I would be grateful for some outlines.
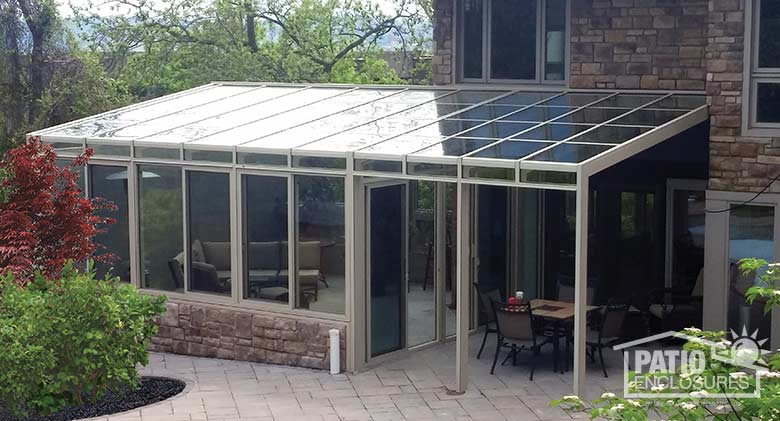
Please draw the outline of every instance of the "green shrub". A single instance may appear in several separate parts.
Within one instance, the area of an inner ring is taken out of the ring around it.
[[[0,277],[0,409],[19,416],[34,414],[46,415],[71,405],[97,400],[107,391],[120,391],[137,386],[139,381],[136,364],[148,364],[147,344],[157,331],[155,319],[165,311],[165,298],[142,295],[133,286],[121,283],[116,279],[95,280],[94,273],[78,273],[70,264],[63,270],[62,279],[49,280],[38,277],[36,281],[24,288],[17,286],[10,274]]]

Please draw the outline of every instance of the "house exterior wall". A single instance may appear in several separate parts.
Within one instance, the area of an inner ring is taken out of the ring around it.
[[[746,23],[751,19],[745,14],[747,0],[710,0],[707,54],[707,92],[710,102],[711,128],[710,151],[710,190],[745,192],[758,192],[780,171],[780,138],[746,136],[743,132],[742,122],[743,102],[743,84],[748,83],[743,72],[744,61],[749,58],[746,48],[744,35]],[[780,185],[774,183],[768,191],[780,193]]]
[[[153,339],[150,347],[152,351],[276,364],[322,369],[330,369],[329,329],[340,329],[341,367],[345,367],[346,345],[346,324],[306,318],[283,317],[278,314],[240,309],[233,309],[226,306],[201,304],[172,300],[167,303],[167,311],[158,321],[159,332]]]
[[[780,137],[745,136],[742,129],[743,88],[745,51],[746,4],[746,0],[570,0],[570,72],[568,88],[584,88],[673,90],[706,90],[711,107],[710,172],[709,189],[740,192],[758,192],[780,169]],[[433,81],[438,84],[447,84],[457,80],[454,35],[457,29],[452,26],[456,19],[455,0],[436,2],[434,36]],[[780,183],[775,183],[769,191],[780,192]]]
[[[704,58],[707,41],[706,28],[708,0],[673,1],[665,0],[571,0],[571,51],[570,88],[703,90],[705,86]]]

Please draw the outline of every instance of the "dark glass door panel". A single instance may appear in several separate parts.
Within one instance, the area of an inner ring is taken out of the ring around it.
[[[370,301],[370,336],[371,340],[370,353],[372,357],[404,348],[405,322],[405,311],[406,233],[406,184],[368,188],[369,250]]]

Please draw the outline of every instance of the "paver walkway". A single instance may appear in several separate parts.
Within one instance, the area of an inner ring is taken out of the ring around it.
[[[536,370],[534,381],[529,382],[527,369],[518,362],[518,366],[498,366],[494,376],[489,374],[493,346],[487,346],[481,360],[475,360],[478,338],[474,338],[472,345],[471,383],[467,393],[459,396],[448,395],[446,386],[454,383],[454,343],[444,344],[413,353],[359,374],[343,374],[332,376],[328,372],[281,366],[164,354],[151,354],[150,365],[142,370],[143,374],[177,377],[189,382],[184,394],[156,405],[100,420],[144,421],[237,420],[253,421],[268,420],[414,420],[437,419],[472,420],[571,420],[571,416],[556,408],[549,407],[549,401],[571,393],[571,371],[563,375],[553,373],[547,362]],[[593,398],[607,390],[618,392],[622,390],[622,366],[619,354],[610,355],[610,377],[606,380],[596,366],[589,368],[587,397]],[[583,414],[575,414],[575,418],[588,418]]]

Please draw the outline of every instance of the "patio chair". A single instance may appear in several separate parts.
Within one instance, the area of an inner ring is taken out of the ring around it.
[[[517,353],[524,350],[528,350],[533,354],[531,360],[531,368],[529,380],[533,382],[533,376],[537,360],[540,354],[541,347],[549,342],[549,340],[537,344],[537,338],[534,318],[530,306],[528,306],[522,311],[515,312],[505,310],[502,303],[495,301],[491,301],[491,307],[493,311],[496,324],[497,336],[497,344],[491,368],[490,374],[493,375],[500,351],[502,347],[510,348],[510,354],[507,358],[511,357],[514,365]]]
[[[497,333],[497,330],[495,326],[495,320],[494,313],[492,309],[492,302],[501,300],[500,290],[494,289],[487,291],[481,291],[478,284],[474,281],[473,285],[475,289],[476,293],[479,298],[479,309],[485,323],[485,331],[479,351],[477,355],[477,359],[480,358],[486,343],[489,333]]]
[[[600,363],[605,377],[608,377],[603,356],[603,349],[612,347],[622,342],[622,329],[629,307],[627,304],[609,304],[601,308],[599,318],[596,329],[589,329],[586,341],[589,356],[591,361],[595,362],[595,353],[598,352]]]

